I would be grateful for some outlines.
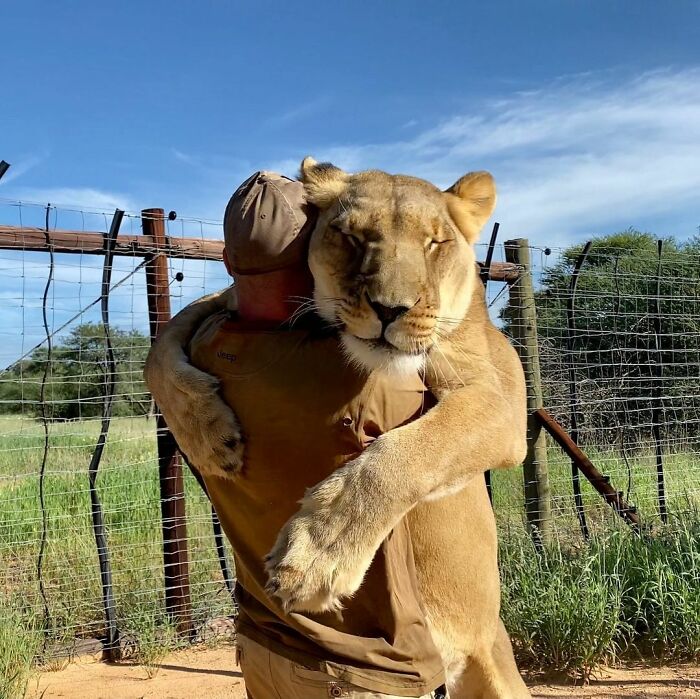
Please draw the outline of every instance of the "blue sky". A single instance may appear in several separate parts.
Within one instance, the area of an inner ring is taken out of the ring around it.
[[[133,1],[113,3],[24,1],[0,5],[3,40],[1,64],[0,155],[14,166],[0,183],[0,199],[59,203],[90,210],[160,206],[194,218],[219,219],[231,190],[254,169],[267,168],[294,174],[304,154],[331,160],[351,170],[372,167],[422,176],[446,187],[468,170],[489,169],[497,179],[500,197],[497,215],[504,236],[526,236],[539,245],[557,246],[630,226],[685,237],[696,233],[700,218],[700,3],[688,0],[550,0],[318,2]],[[219,236],[219,229],[183,221],[181,230]],[[0,223],[16,223],[17,209],[0,203]],[[22,220],[39,225],[42,210],[27,207]],[[104,229],[105,217],[82,225]],[[0,288],[6,296],[10,290],[7,280]],[[17,262],[5,255],[9,269]]]
[[[700,222],[697,210],[698,175],[687,178],[700,149],[700,2],[556,0],[469,2],[289,2],[161,1],[106,3],[25,0],[1,5],[0,24],[4,28],[0,155],[14,165],[0,189],[0,196],[96,207],[161,205],[195,217],[220,218],[228,194],[253,168],[278,167],[294,172],[302,156],[331,157],[348,168],[377,167],[423,175],[445,186],[469,169],[492,169],[501,190],[499,217],[505,227],[546,243],[632,225],[688,236]]]

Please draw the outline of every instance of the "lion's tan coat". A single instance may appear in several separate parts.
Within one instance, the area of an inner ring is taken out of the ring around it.
[[[444,194],[423,180],[372,171],[353,175],[307,159],[301,166],[308,199],[321,211],[311,242],[309,263],[314,275],[316,306],[323,318],[343,325],[342,338],[352,361],[394,370],[425,360],[426,381],[440,403],[417,421],[383,435],[365,452],[310,491],[297,514],[282,530],[268,562],[272,588],[288,607],[315,610],[333,607],[358,587],[378,545],[401,517],[409,516],[419,578],[435,638],[449,674],[451,699],[517,699],[530,696],[515,667],[509,640],[499,618],[500,592],[495,524],[482,476],[485,470],[517,465],[525,454],[526,407],[523,372],[514,349],[489,320],[472,246],[495,203],[494,183],[486,173],[469,173]],[[184,452],[198,469],[223,469],[233,478],[243,452],[237,422],[216,393],[216,381],[188,364],[182,348],[199,321],[222,303],[211,296],[180,313],[155,344],[147,362],[146,380]]]

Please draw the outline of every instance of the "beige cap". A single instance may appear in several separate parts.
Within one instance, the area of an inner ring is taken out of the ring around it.
[[[241,275],[262,274],[297,264],[306,258],[309,234],[313,224],[309,217],[302,183],[276,173],[260,171],[253,174],[235,192],[228,203],[224,218],[225,245],[232,272]]]

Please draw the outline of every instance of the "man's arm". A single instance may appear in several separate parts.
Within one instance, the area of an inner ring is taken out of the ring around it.
[[[235,290],[231,288],[209,295],[190,304],[171,319],[152,346],[147,358],[144,371],[145,381],[168,426],[189,463],[205,475],[234,476],[242,465],[243,447],[239,425],[235,415],[219,394],[219,380],[190,364],[185,348],[201,323],[212,314],[224,309],[236,310],[237,302]]]

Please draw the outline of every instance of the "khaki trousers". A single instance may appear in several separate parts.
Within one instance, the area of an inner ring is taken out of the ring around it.
[[[237,640],[238,652],[238,661],[242,671],[248,699],[325,699],[331,697],[341,697],[351,699],[403,699],[399,696],[382,694],[361,688],[317,671],[310,670],[266,649],[248,638],[239,636]],[[420,699],[431,699],[432,695],[428,694]]]

